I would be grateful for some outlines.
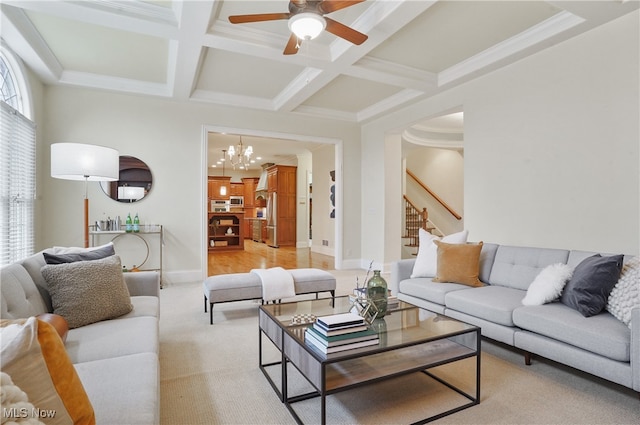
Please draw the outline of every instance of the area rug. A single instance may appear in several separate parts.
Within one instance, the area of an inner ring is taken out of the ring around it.
[[[202,283],[167,285],[161,292],[160,344],[161,390],[161,424],[291,424],[295,422],[258,367],[258,333],[257,313],[260,302],[244,301],[215,305],[213,326],[209,324],[208,315],[204,313]],[[483,339],[481,375],[481,403],[433,422],[447,424],[640,424],[640,401],[637,393],[626,388],[541,358],[535,358],[532,366],[525,365],[521,354],[512,348]],[[346,424],[393,424],[410,423],[463,403],[465,399],[423,374],[414,374],[333,395],[327,398],[327,423]],[[471,391],[475,370],[473,361],[464,361],[438,368],[437,374]],[[320,400],[316,398],[296,404],[295,408],[305,423],[320,423]],[[361,271],[332,271],[338,278],[338,294],[348,294]],[[310,388],[304,379],[292,371],[291,391],[295,394],[306,392]],[[278,352],[266,343],[265,356],[278,360]],[[269,369],[276,376],[280,371]]]

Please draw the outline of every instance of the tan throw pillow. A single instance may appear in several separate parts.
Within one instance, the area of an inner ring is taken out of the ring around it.
[[[42,267],[42,274],[47,282],[51,296],[54,313],[63,316],[67,321],[70,329],[72,329],[99,321],[110,319],[129,313],[133,309],[129,292],[123,277],[120,258],[114,255],[101,260],[81,261],[56,265],[47,265]]]
[[[438,241],[433,242],[438,246],[437,253],[438,258],[437,263],[437,272],[435,277],[431,281],[438,282],[449,282],[462,284],[475,287],[485,286],[478,278],[479,272],[479,265],[480,253],[482,249],[483,241],[476,244],[450,244]]]
[[[30,419],[41,419],[43,414],[47,415],[44,421],[48,424],[61,424],[90,425],[95,424],[94,410],[72,363],[56,330],[49,323],[38,320],[34,317],[12,321],[6,320],[0,321],[2,371],[10,376],[13,383],[26,393],[31,404],[39,410],[40,417],[30,417],[36,412],[26,411]]]

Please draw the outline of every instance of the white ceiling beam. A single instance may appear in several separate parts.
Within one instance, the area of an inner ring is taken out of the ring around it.
[[[99,2],[83,1],[78,2],[56,1],[37,1],[3,0],[4,3],[26,10],[84,23],[98,25],[109,28],[164,38],[178,38],[178,27],[176,18],[172,9],[144,2],[116,2],[108,0]]]
[[[35,28],[22,9],[0,4],[2,32],[2,37],[12,48],[17,55],[24,61],[26,65],[36,73],[44,82],[52,84],[59,80],[63,72],[63,68],[40,34]]]
[[[215,1],[190,1],[181,3],[182,7],[180,11],[180,31],[177,41],[172,45],[168,65],[168,84],[172,89],[174,96],[179,99],[188,99],[194,90],[203,58],[204,49],[203,45],[204,37],[208,29],[214,6]]]

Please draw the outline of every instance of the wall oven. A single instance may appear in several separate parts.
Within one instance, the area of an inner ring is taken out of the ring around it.
[[[211,200],[211,204],[210,209],[211,212],[229,212],[230,210],[230,201],[228,200]]]

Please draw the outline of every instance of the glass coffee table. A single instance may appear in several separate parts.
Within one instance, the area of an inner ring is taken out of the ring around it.
[[[312,323],[300,323],[300,318],[317,317],[348,312],[353,307],[348,296],[324,299],[278,304],[261,305],[259,309],[259,367],[281,400],[298,423],[303,423],[291,404],[315,397],[320,397],[320,422],[326,424],[326,398],[331,394],[389,379],[414,373],[424,373],[464,397],[468,402],[424,419],[415,423],[427,423],[480,403],[480,359],[481,345],[480,328],[466,323],[431,312],[401,301],[397,307],[390,310],[384,318],[376,320],[371,326],[379,335],[379,344],[328,354],[323,353],[305,340],[305,331]],[[428,369],[469,358],[475,358],[475,393],[468,393],[432,374]],[[292,364],[313,387],[315,391],[290,397],[288,393],[288,381],[287,364]],[[277,348],[281,357],[278,362],[263,363],[263,335]],[[267,368],[280,366],[279,383],[268,373]]]

